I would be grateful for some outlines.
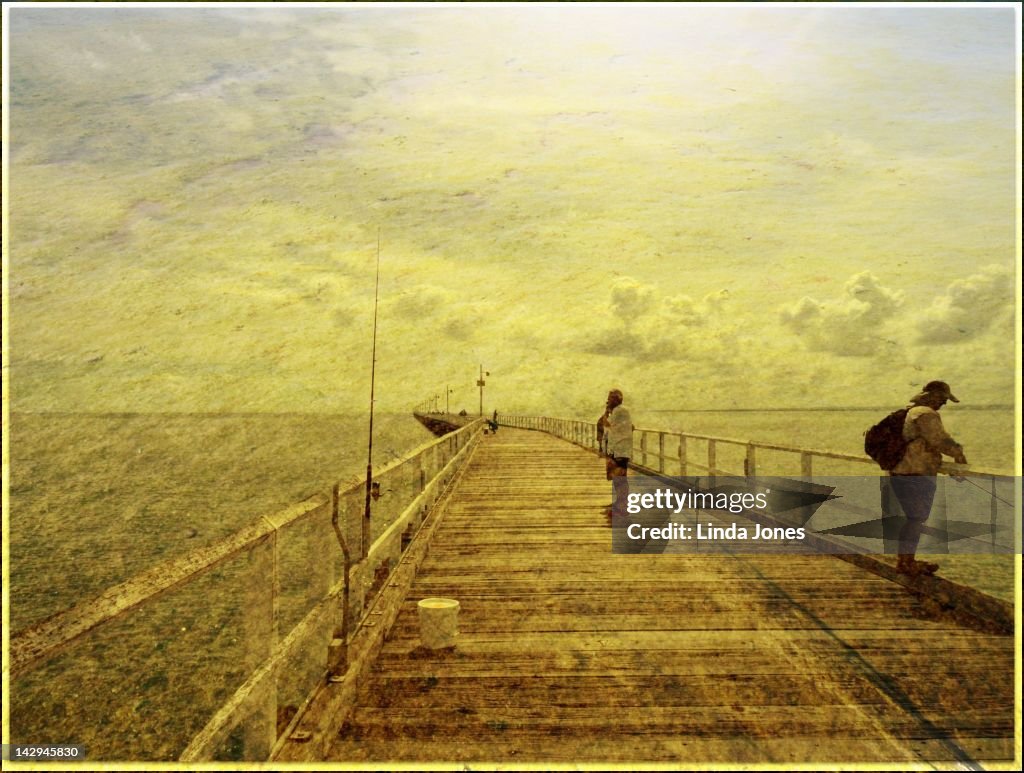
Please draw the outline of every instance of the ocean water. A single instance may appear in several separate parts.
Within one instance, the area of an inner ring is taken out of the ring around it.
[[[170,559],[228,536],[256,518],[270,514],[365,472],[368,433],[366,417],[310,414],[13,414],[10,427],[10,629],[14,631],[93,596],[161,561]],[[433,438],[410,414],[386,414],[375,417],[374,464],[378,467]]]

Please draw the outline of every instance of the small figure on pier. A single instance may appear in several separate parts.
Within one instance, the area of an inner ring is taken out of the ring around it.
[[[492,418],[488,421],[488,425],[492,433],[496,433],[498,428],[498,413],[496,409],[493,412]]]
[[[938,412],[948,401],[959,402],[945,381],[930,381],[909,403],[902,434],[907,444],[901,459],[889,473],[892,492],[900,504],[907,519],[899,534],[899,552],[897,570],[908,575],[933,574],[939,567],[936,563],[917,561],[915,555],[920,536],[930,515],[937,486],[936,477],[944,454],[951,457],[959,464],[967,464],[963,449],[945,430]]]
[[[629,410],[623,405],[624,397],[621,390],[613,389],[608,394],[605,414],[602,418],[605,422],[603,436],[607,457],[606,466],[606,476],[612,483],[613,502],[606,512],[609,518],[625,516],[629,490],[628,477],[628,465],[632,450],[632,438],[633,426]]]

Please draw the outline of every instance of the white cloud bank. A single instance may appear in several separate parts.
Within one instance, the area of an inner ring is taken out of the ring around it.
[[[903,305],[903,292],[888,289],[870,272],[865,271],[854,275],[845,285],[843,299],[821,302],[805,297],[795,304],[781,309],[781,320],[784,325],[803,339],[811,351],[826,352],[843,356],[868,356],[876,354],[887,340],[885,331],[887,324]]]
[[[944,294],[936,298],[917,323],[917,341],[926,344],[953,344],[970,342],[994,327],[1002,327],[1008,322],[1011,326],[1015,310],[1014,275],[1011,267],[992,264],[986,267],[980,272],[965,279],[952,282]]]

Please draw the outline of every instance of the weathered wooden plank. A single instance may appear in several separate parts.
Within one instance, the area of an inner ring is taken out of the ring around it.
[[[792,674],[785,680],[774,680],[768,684],[759,676],[747,674],[684,674],[672,676],[659,674],[642,674],[615,677],[582,675],[566,676],[457,677],[445,675],[418,677],[378,676],[368,681],[360,691],[359,706],[382,708],[394,705],[412,708],[450,707],[492,707],[549,705],[563,707],[608,706],[626,709],[647,706],[769,706],[816,705],[822,702],[822,682],[819,674]],[[835,674],[829,683],[839,687],[859,705],[885,707],[890,702],[862,679],[850,674]],[[975,692],[972,697],[973,710],[1010,711],[1002,686],[991,685],[997,689],[983,693]]]
[[[888,735],[895,738],[931,740],[935,734],[922,728],[918,720],[910,715],[892,712],[882,720],[867,716],[860,706],[820,703],[813,705],[744,705],[737,702],[728,705],[708,706],[636,706],[625,712],[618,706],[563,707],[547,704],[525,707],[512,706],[492,708],[466,706],[453,708],[361,707],[347,728],[346,736],[355,741],[376,737],[430,738],[439,732],[477,742],[482,734],[520,731],[558,735],[591,735],[612,728],[620,735],[644,735],[670,733],[708,738],[744,736],[757,738],[816,736],[840,732],[848,739],[878,739],[880,723]],[[1013,716],[993,721],[986,712],[963,711],[943,718],[933,724],[942,733],[963,732],[970,736],[996,736],[1013,734]]]
[[[583,653],[569,652],[531,654],[524,652],[497,658],[490,654],[458,654],[439,671],[436,661],[383,657],[378,661],[380,672],[389,676],[422,677],[437,676],[490,677],[528,676],[540,673],[552,676],[588,675],[593,676],[636,676],[655,672],[665,675],[725,675],[741,673],[749,675],[774,676],[783,681],[794,675],[812,673],[826,682],[830,681],[836,669],[823,664],[813,671],[793,663],[766,658],[757,654],[734,651],[709,652],[706,658],[684,658],[675,653],[612,651]],[[978,679],[985,678],[986,671],[980,668],[963,671],[963,675]],[[924,679],[910,670],[907,675],[913,679]]]
[[[823,766],[902,762],[913,764],[922,758],[894,743],[867,744],[859,740],[846,740],[832,736],[752,740],[744,736],[729,738],[701,738],[671,734],[636,736],[613,734],[595,734],[582,737],[539,733],[496,733],[486,738],[486,743],[463,742],[440,731],[433,739],[392,737],[384,744],[338,742],[334,747],[334,758],[354,761],[473,763],[484,770],[529,763],[559,763],[585,769],[601,769],[608,764],[659,763],[676,768],[698,765],[790,764],[811,762]]]
[[[690,652],[727,647],[758,647],[758,643],[752,640],[749,631],[741,628],[712,630],[703,629],[627,630],[620,628],[613,631],[568,633],[564,631],[544,632],[529,631],[467,632],[463,626],[459,646],[460,652],[554,651],[567,649],[580,652],[614,650],[668,650]],[[762,629],[774,647],[835,648],[834,635],[865,656],[901,656],[912,660],[934,648],[940,648],[952,657],[945,662],[949,668],[969,667],[972,663],[990,669],[1013,664],[1014,649],[1012,640],[965,631],[914,632],[885,630],[835,630],[827,634],[818,629]],[[408,645],[418,637],[403,639],[395,627],[384,650],[398,656],[413,657],[415,646]],[[409,631],[418,634],[418,628],[411,625]],[[965,654],[978,656],[964,659]]]
[[[901,629],[930,630],[938,627],[934,621],[916,618],[909,612],[888,615],[882,609],[858,610],[855,604],[840,604],[819,610],[816,621],[779,598],[762,602],[746,600],[739,593],[732,596],[721,595],[698,600],[653,598],[662,604],[617,606],[610,600],[596,595],[585,597],[562,596],[538,597],[533,602],[511,600],[504,606],[500,597],[459,597],[463,603],[460,618],[465,631],[480,632],[546,630],[550,631],[623,630],[666,630],[720,628],[751,630],[773,630],[789,628],[818,629],[821,621],[833,621],[836,627],[848,623],[851,614],[857,615],[862,629],[889,628],[894,619],[901,620]]]

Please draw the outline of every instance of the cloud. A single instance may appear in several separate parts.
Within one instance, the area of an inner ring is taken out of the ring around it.
[[[660,298],[656,288],[624,276],[615,282],[610,292],[609,306],[603,321],[594,333],[576,334],[571,345],[573,349],[589,354],[628,358],[641,363],[668,362],[698,355],[707,355],[721,360],[724,353],[720,351],[729,347],[732,330],[721,310],[729,295],[728,289],[712,293],[697,301],[685,295]]]
[[[616,279],[611,291],[611,307],[614,314],[621,317],[627,324],[651,310],[654,296],[652,288],[627,277]]]
[[[869,356],[878,353],[888,339],[882,330],[886,324],[900,309],[903,303],[903,293],[885,288],[872,273],[867,271],[854,275],[846,284],[844,290],[845,297],[831,301],[821,302],[805,297],[795,304],[781,309],[780,316],[783,324],[803,339],[809,350],[847,356]]]
[[[936,298],[915,325],[917,331],[916,342],[931,344],[947,344],[971,341],[994,326],[1011,318],[1015,308],[1014,273],[1010,266],[992,265],[984,267],[980,273],[950,284],[945,294]]]

